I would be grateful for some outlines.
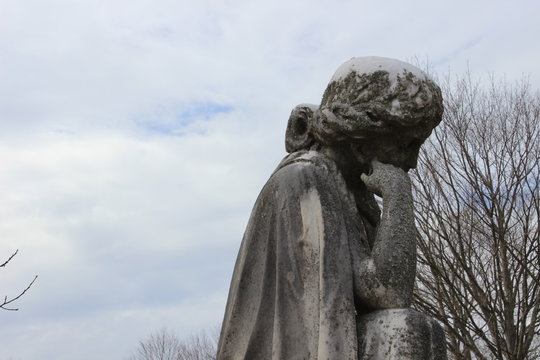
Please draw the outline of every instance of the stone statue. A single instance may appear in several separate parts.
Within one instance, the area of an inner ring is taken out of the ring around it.
[[[410,309],[416,269],[415,230],[410,180],[407,171],[415,167],[420,146],[441,120],[443,109],[440,89],[427,75],[412,65],[396,60],[377,57],[352,58],[341,66],[332,78],[325,92],[320,106],[305,104],[297,106],[291,113],[286,132],[286,150],[290,154],[283,159],[262,190],[256,202],[246,229],[235,267],[217,354],[217,360],[262,359],[284,360],[301,359],[337,360],[352,359],[446,359],[445,340],[441,327],[433,320]],[[382,213],[373,194],[383,197]]]

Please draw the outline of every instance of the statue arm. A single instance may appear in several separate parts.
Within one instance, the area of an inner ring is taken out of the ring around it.
[[[353,251],[354,284],[356,297],[364,304],[371,308],[379,309],[388,308],[402,308],[410,306],[412,299],[416,267],[416,251],[414,218],[410,180],[406,172],[392,165],[381,163],[374,161],[372,175],[362,175],[362,179],[370,191],[383,197],[383,213],[376,232],[376,236],[370,256],[363,251]]]

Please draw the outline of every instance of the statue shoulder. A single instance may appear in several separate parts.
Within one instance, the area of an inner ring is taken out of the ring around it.
[[[338,183],[344,185],[344,182],[335,162],[326,156],[316,151],[300,151],[292,153],[283,159],[272,175],[269,181],[274,189],[287,190],[287,192],[301,192],[306,191],[313,187],[321,190],[330,187],[339,187]]]
[[[279,173],[301,173],[306,172],[329,173],[337,174],[338,172],[337,166],[333,160],[318,151],[312,150],[304,150],[300,151],[294,152],[284,158],[280,163],[274,172],[273,176]]]

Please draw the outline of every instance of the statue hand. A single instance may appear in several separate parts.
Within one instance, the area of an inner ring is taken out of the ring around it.
[[[371,174],[361,174],[361,178],[368,190],[379,196],[383,197],[394,192],[406,190],[410,191],[410,179],[407,173],[402,169],[391,164],[382,163],[377,160],[372,160],[371,165]]]

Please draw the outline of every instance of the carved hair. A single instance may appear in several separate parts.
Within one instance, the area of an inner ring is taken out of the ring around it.
[[[315,142],[315,139],[311,131],[309,130],[312,125],[314,113],[318,110],[318,105],[308,104],[300,104],[293,109],[289,118],[286,133],[286,151],[290,153],[307,148]]]
[[[410,64],[392,59],[376,57],[364,57],[352,59],[341,66],[332,78],[324,93],[321,105],[318,109],[312,105],[299,105],[292,111],[287,130],[287,151],[291,152],[307,147],[315,141],[329,145],[344,141],[357,141],[382,135],[392,135],[414,139],[423,142],[442,119],[443,106],[440,88],[423,72]],[[300,125],[307,122],[307,127]]]

